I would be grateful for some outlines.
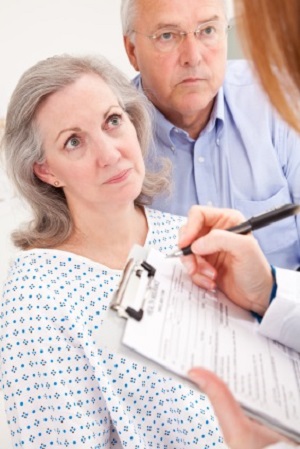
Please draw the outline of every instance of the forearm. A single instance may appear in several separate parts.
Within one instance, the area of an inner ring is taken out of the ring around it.
[[[267,446],[263,449],[290,449],[294,448],[295,449],[300,448],[300,446],[296,445],[298,446],[285,442],[278,442],[278,443]]]

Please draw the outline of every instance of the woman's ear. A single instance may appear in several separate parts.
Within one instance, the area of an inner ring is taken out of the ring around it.
[[[46,183],[51,185],[55,185],[56,181],[57,181],[55,176],[50,172],[47,162],[43,162],[45,163],[35,163],[33,167],[33,170],[36,176],[42,181]]]

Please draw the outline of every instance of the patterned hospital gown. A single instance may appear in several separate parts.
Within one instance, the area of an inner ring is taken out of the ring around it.
[[[83,257],[68,252],[56,250],[36,249],[19,253],[11,269],[5,286],[1,310],[1,367],[7,417],[15,447],[47,449],[60,447],[97,448],[101,447],[176,449],[187,447],[204,448],[225,447],[216,419],[206,397],[196,390],[192,390],[167,377],[108,350],[103,341],[103,347],[95,344],[94,334],[104,320],[111,297],[121,276],[121,271],[111,269]],[[183,222],[182,218],[147,209],[149,230],[146,244],[154,246],[165,253],[171,251],[176,246],[178,229]]]

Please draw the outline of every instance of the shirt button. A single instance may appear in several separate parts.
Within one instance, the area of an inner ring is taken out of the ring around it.
[[[205,162],[205,158],[201,156],[198,158],[198,162],[201,163]]]
[[[212,201],[208,201],[207,204],[207,206],[213,206],[213,202]]]
[[[221,145],[220,144],[220,139],[218,138],[217,137],[216,142],[217,146]]]
[[[175,151],[175,146],[172,146],[170,147],[173,152]]]
[[[177,134],[179,131],[179,129],[178,128],[174,128],[174,130]]]

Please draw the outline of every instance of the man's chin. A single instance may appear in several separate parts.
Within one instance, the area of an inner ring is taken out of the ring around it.
[[[209,96],[204,94],[203,91],[199,92],[200,91],[193,91],[195,92],[190,92],[181,97],[177,104],[177,110],[180,111],[182,115],[195,113],[200,112],[203,110],[206,110],[211,107],[214,99]]]

